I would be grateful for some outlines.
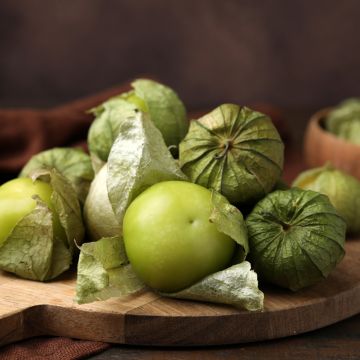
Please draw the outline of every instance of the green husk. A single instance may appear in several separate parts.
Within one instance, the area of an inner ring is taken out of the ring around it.
[[[180,154],[179,159],[181,168],[191,181],[206,187],[211,188],[221,193],[228,198],[230,202],[242,205],[255,202],[271,191],[282,173],[284,147],[280,137],[270,118],[265,115],[245,107],[241,107],[233,104],[224,104],[198,120],[191,122],[189,131],[185,138],[180,145]]]
[[[170,88],[154,81],[146,79],[137,79],[132,84],[133,90],[111,98],[99,106],[91,110],[96,117],[89,130],[88,138],[88,142],[94,169],[97,173],[107,161],[112,146],[119,133],[123,122],[128,118],[133,118],[138,111],[147,112],[155,125],[160,131],[164,139],[167,146],[173,146],[177,147],[180,141],[186,134],[188,127],[188,122],[186,112],[184,105],[175,92]]]
[[[325,121],[325,126],[327,130],[335,135],[340,138],[355,144],[360,144],[360,98],[350,98],[340,103],[335,109],[330,112]]]
[[[75,191],[69,182],[59,173],[55,169],[51,170],[42,169],[32,173],[32,180],[39,179],[50,183],[53,189],[51,201],[64,233],[56,236],[54,232],[53,213],[40,198],[35,197],[37,204],[34,210],[19,221],[11,233],[5,240],[0,248],[0,268],[6,271],[12,272],[21,277],[33,280],[44,281],[53,279],[65,271],[70,267],[75,250],[74,242],[81,244],[84,234],[80,206]]]
[[[346,227],[345,223],[325,195],[313,191],[294,188],[286,191],[276,191],[268,195],[258,203],[246,220],[249,236],[250,252],[254,267],[259,276],[269,282],[295,291],[314,284],[327,277],[344,256],[345,231]]]
[[[39,153],[31,158],[23,168],[19,176],[22,177],[29,177],[32,173],[38,169],[55,169],[69,181],[73,187],[82,205],[84,202],[89,190],[90,184],[94,177],[94,172],[92,168],[90,157],[83,150],[75,148],[54,148]]]
[[[137,111],[139,111],[137,106],[125,100],[119,96],[110,99],[99,106],[91,110],[91,111],[96,117],[89,130],[88,137],[88,144],[93,166],[96,173],[100,170],[107,161],[111,148],[115,140],[119,133],[123,121],[130,117],[134,117]]]
[[[120,237],[107,237],[95,242],[87,243],[82,245],[79,259],[76,289],[76,301],[80,304],[101,300],[105,300],[111,297],[120,297],[129,295],[141,290],[144,286],[138,279],[132,270],[126,256],[123,242]]]
[[[119,134],[112,147],[105,168],[98,173],[91,186],[84,208],[84,215],[90,237],[95,241],[103,237],[120,236],[122,231],[122,220],[126,209],[133,199],[148,187],[158,182],[169,180],[187,180],[167,148],[160,132],[149,119],[149,115],[138,111],[133,117],[125,118],[121,126]]]
[[[120,220],[117,219],[112,208],[112,206],[108,197],[108,192],[106,184],[106,180],[108,175],[107,165],[105,164],[97,174],[90,187],[89,193],[84,206],[84,219],[88,235],[93,242],[104,237],[110,237],[118,235],[122,233],[122,228],[120,225]]]
[[[10,235],[5,241],[0,249],[0,269],[14,273],[23,278],[44,281],[50,269],[53,247],[53,240],[52,217],[51,213],[44,203],[38,199],[36,208],[28,215],[23,218],[16,226]]]
[[[156,183],[169,180],[187,180],[186,176],[182,173],[176,161],[174,160],[166,146],[159,130],[155,127],[146,114],[138,113],[136,117],[125,121],[121,127],[121,131],[114,144],[109,155],[107,166],[108,170],[107,183],[108,195],[114,211],[118,219],[122,219],[125,211],[127,207],[134,198],[147,188]]]
[[[238,308],[250,311],[259,311],[263,310],[264,294],[258,288],[257,274],[251,270],[251,265],[247,260],[241,263],[234,265],[222,271],[210,275],[188,288],[176,293],[167,293],[162,295],[166,296],[176,298],[217,303],[231,305]]]
[[[305,171],[300,174],[294,181],[292,185],[295,187],[316,191],[324,194],[328,196],[331,202],[338,212],[343,218],[347,225],[347,231],[350,233],[360,233],[360,182],[352,176],[342,171],[335,168],[330,164],[325,165],[325,166]]]
[[[238,262],[244,261],[249,251],[248,237],[247,230],[244,219],[241,212],[234,206],[230,204],[226,198],[213,190],[212,195],[213,208],[209,220],[210,222],[214,223],[218,231],[223,233],[231,237],[239,246],[236,257]]]
[[[186,110],[184,105],[176,93],[171,88],[154,81],[147,79],[137,79],[131,84],[134,89],[134,93],[145,102],[152,120],[163,136],[167,146],[177,146],[185,136],[187,132],[189,124],[187,118]]]
[[[68,180],[56,170],[39,169],[33,172],[31,176],[32,180],[39,179],[49,183],[53,190],[51,201],[58,216],[62,227],[65,231],[67,243],[66,245],[72,254],[77,249],[75,244],[81,244],[84,237],[84,228],[81,209],[77,196],[72,186]]]

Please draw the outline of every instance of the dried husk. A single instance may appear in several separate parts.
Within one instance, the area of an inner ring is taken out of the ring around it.
[[[335,108],[329,114],[326,119],[325,124],[326,129],[338,137],[342,139],[350,142],[354,144],[360,144],[360,99],[356,98],[351,98],[342,102]]]
[[[88,154],[87,154],[80,148],[65,148],[55,148],[43,151],[33,156],[23,168],[19,176],[24,177],[30,176],[32,172],[38,169],[55,169],[65,177],[72,184],[82,206],[84,204],[86,197],[89,191],[90,185],[94,177],[94,172],[91,165],[91,160]]]
[[[360,233],[360,182],[352,176],[342,171],[335,168],[330,164],[302,172],[293,182],[294,187],[316,191],[324,194],[328,196],[331,202],[338,212],[344,219],[347,225],[347,231],[350,233]]]
[[[0,246],[0,269],[13,273],[23,278],[40,281],[52,280],[68,269],[77,250],[75,243],[82,244],[84,232],[81,214],[81,210],[77,195],[70,182],[56,170],[39,169],[32,172],[31,176],[33,180],[38,179],[50,183],[53,190],[51,197],[53,209],[49,208],[39,197],[35,195],[36,205],[35,209],[21,219],[16,225],[10,234]],[[58,220],[62,232],[56,233],[55,224]]]
[[[191,181],[208,188],[212,188],[227,197],[231,203],[244,204],[254,203],[272,190],[281,175],[283,167],[283,158],[284,146],[278,132],[268,116],[245,107],[232,104],[224,104],[196,121],[191,122],[188,134],[180,144],[180,154],[179,159],[181,168]]]
[[[255,270],[261,278],[269,282],[295,291],[314,284],[327,277],[344,256],[345,231],[346,227],[345,223],[330,202],[327,196],[313,191],[294,188],[286,191],[278,190],[268,195],[257,204],[252,212],[246,219],[248,230],[251,259]]]
[[[186,176],[182,173],[177,163],[172,157],[160,132],[151,121],[148,113],[136,112],[133,117],[128,117],[124,119],[119,129],[119,133],[112,146],[108,157],[108,161],[97,174],[92,183],[84,207],[84,216],[89,236],[93,240],[98,240],[103,237],[122,236],[122,220],[127,207],[133,199],[148,187],[158,182],[169,180],[187,180]]]

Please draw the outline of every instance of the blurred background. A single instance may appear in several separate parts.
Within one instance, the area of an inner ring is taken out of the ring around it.
[[[188,108],[201,108],[231,101],[243,104],[261,101],[283,107],[299,108],[304,107],[317,108],[333,104],[344,98],[360,94],[360,0],[320,0],[314,1],[292,0],[222,0],[136,0],[51,0],[0,0],[0,106],[52,106],[102,90],[143,74],[153,76],[176,89]]]

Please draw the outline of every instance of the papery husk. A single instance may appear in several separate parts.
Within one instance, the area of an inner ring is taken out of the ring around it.
[[[67,148],[55,148],[43,151],[33,156],[22,169],[19,177],[28,177],[35,171],[39,169],[55,169],[69,181],[76,193],[81,204],[84,203],[90,187],[90,185],[94,177],[94,173],[89,155],[79,148]]]
[[[151,118],[155,125],[163,135],[165,143],[169,146],[173,146],[177,147],[179,143],[186,135],[189,125],[185,106],[174,90],[167,86],[149,79],[138,79],[131,83],[134,92],[139,98],[143,100],[149,112]]]
[[[284,146],[278,132],[268,116],[245,107],[232,104],[224,104],[196,121],[191,122],[189,131],[185,138],[180,144],[180,152],[179,157],[180,165],[184,173],[189,176],[191,181],[208,188],[212,188],[227,197],[229,201],[240,205],[254,203],[272,190],[281,175],[283,167]]]
[[[40,281],[52,280],[69,268],[72,262],[73,257],[77,250],[75,243],[82,244],[84,233],[80,205],[75,191],[67,179],[55,170],[38,169],[30,174],[33,180],[38,179],[50,183],[53,190],[51,197],[52,210],[37,196],[33,196],[37,207],[19,221],[0,247],[0,269],[13,273],[23,278]],[[55,221],[58,225],[56,232]]]
[[[88,143],[93,166],[96,173],[101,169],[103,165],[107,162],[112,146],[119,134],[122,126],[126,119],[136,116],[136,112],[146,112],[153,123],[160,131],[167,146],[173,148],[172,151],[176,155],[179,142],[183,139],[188,129],[189,123],[187,117],[185,106],[176,93],[169,87],[149,79],[137,79],[131,83],[132,90],[126,93],[120,94],[108,100],[90,111],[95,115],[95,119],[89,130],[88,137]]]
[[[325,165],[325,166],[308,170],[301,173],[294,181],[292,185],[295,187],[316,191],[327,195],[338,212],[344,219],[346,223],[348,232],[355,234],[360,233],[360,182],[354,177],[342,171],[335,168],[330,164]]]
[[[326,196],[317,192],[294,188],[286,191],[279,190],[269,194],[257,204],[246,220],[248,230],[251,259],[255,270],[261,278],[269,282],[295,291],[314,284],[327,277],[344,256],[345,252],[344,247],[346,226],[344,220],[339,215]]]
[[[231,305],[237,308],[252,311],[261,311],[264,307],[264,294],[258,288],[258,282],[256,273],[251,268],[249,261],[247,261],[234,265],[222,271],[217,272],[208,276],[195,284],[181,291],[174,293],[163,293],[164,296],[176,298],[217,303]]]
[[[360,98],[351,98],[342,102],[330,112],[325,120],[325,126],[327,130],[342,139],[350,142],[354,144],[360,144]]]
[[[177,163],[171,155],[160,132],[150,119],[149,114],[140,112],[135,112],[133,117],[128,117],[124,119],[119,129],[119,133],[111,148],[107,162],[97,174],[91,185],[89,193],[84,206],[84,215],[89,235],[92,240],[98,240],[103,237],[122,236],[122,221],[126,210],[131,201],[149,186],[162,181],[171,180],[187,180],[186,176],[182,173]]]
[[[103,238],[97,242],[86,243],[81,246],[78,267],[76,290],[76,301],[80,304],[89,303],[94,301],[105,300],[111,297],[123,297],[134,293],[146,287],[137,277],[133,271],[127,259],[122,238],[118,236],[114,237]]]

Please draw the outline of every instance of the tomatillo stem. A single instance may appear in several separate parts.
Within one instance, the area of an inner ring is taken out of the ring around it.
[[[220,153],[215,155],[214,157],[215,159],[219,159],[225,156],[230,147],[231,143],[231,141],[229,140],[225,140],[227,141],[223,144],[224,148]]]

